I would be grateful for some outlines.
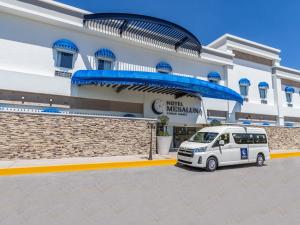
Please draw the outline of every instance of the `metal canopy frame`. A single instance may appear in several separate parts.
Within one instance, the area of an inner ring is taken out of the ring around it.
[[[187,53],[195,53],[199,56],[202,50],[202,46],[199,40],[190,32],[186,29],[172,22],[157,18],[143,15],[120,13],[98,13],[94,14],[90,14],[84,15],[83,22],[85,27],[90,29],[109,34],[118,36],[122,38],[133,39],[149,44],[149,42],[160,47],[167,47],[178,51],[180,50]]]

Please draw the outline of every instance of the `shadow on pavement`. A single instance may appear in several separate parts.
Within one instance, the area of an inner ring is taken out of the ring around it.
[[[244,164],[234,165],[218,167],[217,171],[222,171],[235,169],[244,168],[254,167],[258,168],[255,163],[251,163],[253,164]],[[177,163],[173,166],[189,171],[196,172],[206,172],[205,168],[201,168],[193,167],[190,166]],[[265,167],[269,165],[265,164],[262,166]]]

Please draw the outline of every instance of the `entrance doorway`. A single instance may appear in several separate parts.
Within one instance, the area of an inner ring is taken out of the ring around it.
[[[174,127],[173,130],[173,148],[177,150],[182,142],[188,139],[200,129],[201,128],[193,127]]]

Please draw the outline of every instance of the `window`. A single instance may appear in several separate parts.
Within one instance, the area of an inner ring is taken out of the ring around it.
[[[286,101],[289,103],[293,102],[292,101],[292,93],[286,93]]]
[[[242,134],[234,133],[236,134],[232,134],[235,142],[237,144],[253,144],[253,134]]]
[[[224,141],[225,146],[226,144],[230,143],[230,134],[228,133],[224,134],[222,134],[214,144],[213,147],[215,147],[219,146],[219,143],[217,143],[221,140],[225,140]]]
[[[57,67],[67,68],[68,69],[72,69],[73,67],[73,55],[72,53],[68,53],[59,51],[57,53]]]
[[[98,70],[111,70],[112,68],[112,62],[110,61],[99,59],[98,62]]]
[[[210,143],[217,137],[218,133],[208,132],[197,132],[196,134],[192,136],[189,140],[190,142],[205,143]]]
[[[256,144],[267,143],[267,139],[265,134],[253,134],[254,140],[254,144]]]
[[[248,96],[248,86],[244,85],[240,85],[240,91],[242,96]]]
[[[265,99],[267,96],[267,89],[263,88],[259,88],[259,92],[260,96],[261,99]]]

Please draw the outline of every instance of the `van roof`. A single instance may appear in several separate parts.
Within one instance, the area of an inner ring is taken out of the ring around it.
[[[245,132],[245,128],[247,129],[247,133],[257,133],[264,134],[266,133],[265,129],[257,127],[253,127],[235,126],[208,126],[210,127],[206,127],[202,129],[201,130],[201,131],[206,132],[215,132],[219,133],[227,131],[234,132],[240,132],[244,133]]]

